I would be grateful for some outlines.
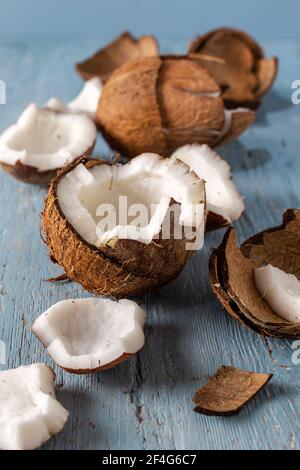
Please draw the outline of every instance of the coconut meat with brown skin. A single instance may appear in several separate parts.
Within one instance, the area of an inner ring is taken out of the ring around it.
[[[87,81],[86,81],[82,89],[78,95],[73,100],[66,104],[61,101],[57,98],[52,98],[46,103],[46,107],[53,110],[61,112],[65,112],[82,113],[87,114],[94,119],[98,105],[101,96],[102,88],[102,83],[100,79],[95,77]]]
[[[208,212],[209,211],[222,216],[229,224],[239,219],[245,208],[243,198],[239,193],[231,177],[231,170],[229,164],[224,160],[215,152],[211,148],[206,145],[200,145],[194,144],[178,148],[172,155],[172,157],[182,161],[188,165],[198,176],[205,180],[206,198]]]
[[[0,137],[0,162],[12,166],[19,162],[25,165],[35,168],[39,172],[43,172],[59,168],[81,156],[91,148],[95,142],[97,133],[95,125],[89,117],[84,115],[65,113],[60,113],[47,109],[39,109],[33,102],[23,112],[16,123],[9,127]]]
[[[286,272],[269,264],[254,270],[254,278],[256,287],[264,300],[271,308],[271,309],[281,317],[291,323],[300,323],[300,282],[295,275],[284,273]]]
[[[204,182],[192,172],[188,166],[181,162],[162,158],[155,154],[148,154],[140,155],[124,165],[112,165],[104,164],[95,166],[89,170],[82,164],[77,166],[60,180],[57,187],[58,203],[64,215],[79,235],[89,243],[98,247],[118,238],[134,240],[148,244],[159,234],[172,200],[180,203],[180,210],[179,223],[186,228],[196,228],[200,248],[203,244],[205,220],[205,199]],[[136,220],[137,211],[144,215],[143,219]],[[102,217],[106,211],[108,211],[108,217]]]
[[[69,413],[55,398],[54,381],[55,376],[51,368],[43,364],[33,364],[28,366],[24,366],[14,369],[0,371],[0,448],[3,450],[28,450],[35,449],[39,447],[54,435],[61,431],[67,421]]]
[[[71,371],[91,372],[121,362],[124,355],[133,354],[140,350],[144,344],[143,326],[145,321],[145,313],[135,302],[123,299],[118,302],[109,299],[99,298],[83,298],[85,299],[67,300],[56,303],[36,319],[32,327],[33,331],[44,345],[56,363],[61,367]]]

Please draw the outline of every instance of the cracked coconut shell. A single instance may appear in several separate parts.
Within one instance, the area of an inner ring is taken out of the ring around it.
[[[171,239],[163,240],[160,233],[159,238],[146,245],[138,241],[129,239],[115,239],[108,243],[97,247],[82,238],[66,218],[60,206],[57,193],[57,189],[61,180],[79,164],[84,164],[87,169],[91,169],[97,166],[109,163],[99,160],[86,160],[82,159],[64,168],[52,181],[46,199],[42,219],[42,229],[51,259],[59,264],[64,270],[67,277],[79,283],[88,291],[98,295],[111,295],[117,298],[143,294],[176,279],[194,252],[184,248],[187,241],[184,237],[179,240]],[[196,175],[192,174],[191,178],[198,179],[202,189],[199,195],[205,199],[204,184]],[[186,175],[190,169],[182,163],[186,168]],[[204,205],[204,215],[205,213],[205,201],[200,200]],[[205,214],[203,221],[205,225]]]
[[[260,267],[266,263],[278,268],[285,272],[296,276],[300,281],[300,210],[290,209],[284,214],[282,225],[262,232],[244,242],[240,247],[237,243],[237,237],[234,229],[230,228],[225,235],[222,244],[214,250],[210,260],[210,278],[213,291],[228,313],[244,325],[265,336],[269,336],[295,339],[300,338],[300,324],[290,323],[276,314],[265,301],[257,290],[254,280],[254,270]]]
[[[116,68],[131,60],[133,60],[139,57],[150,56],[159,56],[159,48],[155,37],[151,35],[146,35],[137,39],[128,32],[124,32],[112,42],[102,49],[101,49],[83,62],[76,64],[76,70],[85,81],[95,77],[99,77],[103,83],[104,83]]]
[[[196,405],[194,409],[197,413],[213,416],[229,416],[238,414],[244,406],[246,406],[266,385],[272,378],[271,374],[251,372],[246,371],[232,367],[222,366],[213,377],[210,378],[208,383],[203,387],[196,391],[193,401]]]
[[[198,56],[201,63],[212,74],[223,91],[223,97],[228,107],[244,106],[255,109],[259,106],[262,96],[267,93],[272,86],[276,77],[278,68],[278,59],[274,57],[269,59],[265,58],[263,49],[253,38],[243,31],[229,28],[222,28],[212,31],[204,35],[199,36],[191,42],[188,53],[194,56]]]
[[[197,58],[167,56],[142,58],[125,64],[114,71],[104,86],[96,115],[96,122],[111,147],[130,159],[144,152],[153,152],[168,158],[179,146],[195,143],[214,146],[229,142],[237,137],[250,126],[255,119],[255,113],[247,109],[237,109],[230,112],[226,110],[220,89],[215,80],[200,63]]]

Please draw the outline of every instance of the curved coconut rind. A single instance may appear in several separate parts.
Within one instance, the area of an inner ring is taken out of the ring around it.
[[[5,163],[0,162],[0,167],[5,171],[14,177],[18,180],[28,184],[47,185],[60,169],[60,168],[48,171],[38,171],[35,167],[23,164],[21,161],[17,161],[14,165],[10,165]],[[94,149],[96,140],[91,147],[86,150],[83,155],[77,157],[80,159],[86,156],[90,156]]]
[[[207,233],[213,231],[221,229],[229,226],[230,222],[222,216],[211,211],[209,211],[207,216],[207,220],[205,230]]]
[[[59,206],[57,198],[57,186],[60,179],[70,171],[78,164],[78,160],[62,170],[52,182],[46,198],[42,219],[42,227],[50,255],[64,270],[67,276],[80,284],[88,291],[98,295],[103,295],[119,297],[125,297],[137,295],[141,295],[148,291],[152,290],[165,284],[176,278],[179,274],[181,270],[170,275],[162,276],[140,276],[132,272],[126,267],[126,263],[118,263],[107,256],[94,246],[89,244],[82,239],[66,219]],[[102,163],[98,161],[89,161],[81,160],[81,163],[86,163],[87,168]]]
[[[194,56],[199,56],[204,67],[208,69],[216,79],[219,84],[224,90],[224,99],[228,107],[242,106],[247,108],[256,109],[260,104],[261,97],[269,91],[273,84],[276,78],[278,70],[278,58],[265,59],[263,49],[253,38],[243,31],[231,28],[220,28],[211,31],[204,35],[200,35],[191,42],[188,51],[188,53]],[[239,67],[242,60],[245,64],[244,70],[238,69],[235,75],[234,55],[239,55]],[[232,58],[232,69],[228,71],[226,65],[229,61],[225,59],[230,53]],[[249,53],[252,53],[253,64],[251,72],[249,74],[250,62]],[[240,41],[237,51],[235,48],[236,41]],[[229,84],[232,80],[236,82],[234,87]],[[228,47],[231,41],[233,47]],[[241,43],[244,43],[245,47],[243,49]],[[236,79],[240,75],[240,80]]]
[[[117,366],[134,356],[134,354],[128,353],[124,353],[121,357],[110,363],[100,367],[92,369],[71,369],[63,367],[62,367],[66,372],[71,373],[77,375],[82,375],[95,373],[100,372],[107,370],[108,370]]]
[[[297,260],[300,255],[299,249],[300,243],[300,211],[291,209],[284,214],[283,225],[262,232],[247,240],[240,248],[237,244],[234,228],[228,230],[220,247],[213,252],[210,261],[210,277],[212,290],[230,315],[255,331],[261,334],[270,336],[295,339],[300,338],[300,324],[292,324],[284,320],[275,313],[271,309],[260,295],[255,286],[253,275],[253,270],[259,267],[265,262],[271,264],[287,273],[296,275],[299,280],[300,274],[300,264]]]
[[[196,406],[193,410],[198,413],[210,416],[230,416],[238,414],[267,384],[272,379],[272,374],[265,374],[246,371],[232,367],[226,366],[222,366],[213,377],[211,377],[206,385],[196,391],[193,401]]]
[[[51,179],[57,170],[55,170],[42,172],[38,172],[36,168],[28,165],[24,165],[21,161],[17,161],[14,165],[10,165],[5,163],[0,162],[0,167],[15,178],[20,181],[31,184],[44,185],[48,184]]]
[[[137,39],[128,32],[124,32],[111,43],[102,49],[98,51],[88,59],[80,63],[76,64],[76,69],[79,74],[85,81],[95,77],[100,77],[104,83],[115,69],[125,63],[138,57],[149,56],[155,56],[159,55],[159,48],[155,37],[151,35],[146,35]]]
[[[260,85],[257,93],[260,98],[269,91],[273,85],[276,79],[278,72],[279,65],[279,61],[277,57],[267,59],[262,59],[259,64],[258,72]]]

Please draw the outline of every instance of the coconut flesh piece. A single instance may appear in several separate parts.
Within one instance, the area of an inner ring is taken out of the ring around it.
[[[102,83],[100,79],[95,77],[87,81],[86,81],[81,91],[76,98],[66,104],[61,101],[57,98],[52,98],[47,102],[45,106],[49,109],[61,112],[68,113],[66,112],[81,113],[87,114],[94,119],[98,105],[101,95],[102,87]]]
[[[200,145],[194,144],[185,146],[179,148],[173,153],[171,158],[175,158],[184,162],[200,177],[205,180],[206,199],[208,211],[214,214],[220,215],[224,220],[226,224],[230,224],[240,218],[245,208],[243,198],[239,193],[231,177],[231,170],[229,164],[210,148],[206,145]],[[222,227],[225,224],[219,223]]]
[[[254,270],[254,278],[256,286],[261,295],[271,308],[276,313],[281,317],[291,323],[300,323],[300,282],[294,275],[286,273],[270,264]]]
[[[28,450],[35,449],[39,447],[54,435],[62,430],[68,418],[69,412],[56,400],[55,395],[54,382],[55,376],[51,368],[43,364],[33,364],[28,366],[24,366],[14,369],[0,371],[0,448],[3,450]]]
[[[160,232],[172,199],[181,205],[179,223],[183,226],[189,228],[196,228],[199,248],[203,247],[205,218],[205,200],[204,183],[201,179],[191,172],[188,166],[181,162],[162,158],[155,154],[148,153],[141,155],[124,165],[112,165],[104,164],[88,169],[82,164],[78,165],[59,182],[57,188],[58,202],[63,213],[79,235],[89,243],[98,247],[105,244],[114,239],[129,239],[149,244]],[[143,222],[136,225],[133,217],[135,204],[140,204],[141,209],[145,208],[145,216]],[[104,225],[100,217],[106,209],[110,209],[108,223]],[[122,211],[120,197],[126,199],[126,213]],[[120,220],[125,216],[125,221]]]
[[[78,373],[88,373],[110,368],[122,362],[142,348],[144,344],[143,326],[145,321],[145,313],[135,302],[123,299],[118,302],[109,299],[97,298],[86,298],[82,299],[60,301],[51,307],[37,318],[32,327],[33,331],[44,345],[55,362],[61,367],[71,372]]]
[[[84,115],[64,113],[60,113],[47,109],[39,109],[33,102],[24,111],[21,115],[16,124],[9,127],[0,137],[0,162],[12,166],[18,163],[35,168],[40,173],[60,168],[66,164],[87,153],[89,153],[95,142],[97,133],[96,128],[92,120],[88,117]]]

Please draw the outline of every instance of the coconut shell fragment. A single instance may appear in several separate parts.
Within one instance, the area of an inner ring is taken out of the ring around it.
[[[234,109],[231,113],[227,112],[220,88],[214,79],[201,64],[199,59],[185,56],[143,57],[125,64],[114,71],[104,86],[96,116],[96,121],[104,136],[113,149],[130,158],[144,152],[153,152],[168,157],[180,146],[195,143],[216,146],[235,139],[255,120],[255,113],[248,109]]]
[[[216,416],[229,416],[238,414],[266,385],[272,378],[271,374],[251,372],[246,371],[232,367],[222,366],[217,372],[209,381],[205,386],[196,391],[193,401],[196,405],[194,411],[201,414]]]
[[[203,66],[212,74],[223,91],[223,96],[226,103],[229,107],[243,106],[256,109],[260,103],[263,95],[267,93],[272,86],[277,74],[278,66],[278,62],[277,58],[266,59],[262,48],[253,38],[246,33],[237,29],[225,28],[221,28],[212,31],[204,35],[199,36],[191,42],[189,49],[190,54],[198,56]]]
[[[156,39],[151,35],[146,35],[137,39],[128,32],[124,32],[112,42],[102,49],[101,49],[83,62],[76,64],[76,70],[84,80],[89,80],[95,77],[99,77],[104,83],[114,70],[118,67],[129,61],[139,57],[152,56],[156,56],[160,53]]]
[[[225,235],[222,244],[214,250],[210,259],[210,278],[213,291],[228,313],[244,325],[261,334],[267,336],[296,339],[300,337],[300,323],[291,323],[278,316],[270,307],[262,297],[255,286],[254,277],[254,270],[267,263],[289,274],[294,274],[299,281],[300,277],[300,210],[290,209],[283,215],[283,222],[281,226],[269,229],[258,234],[244,242],[240,247],[237,243],[235,229],[229,229]]]

